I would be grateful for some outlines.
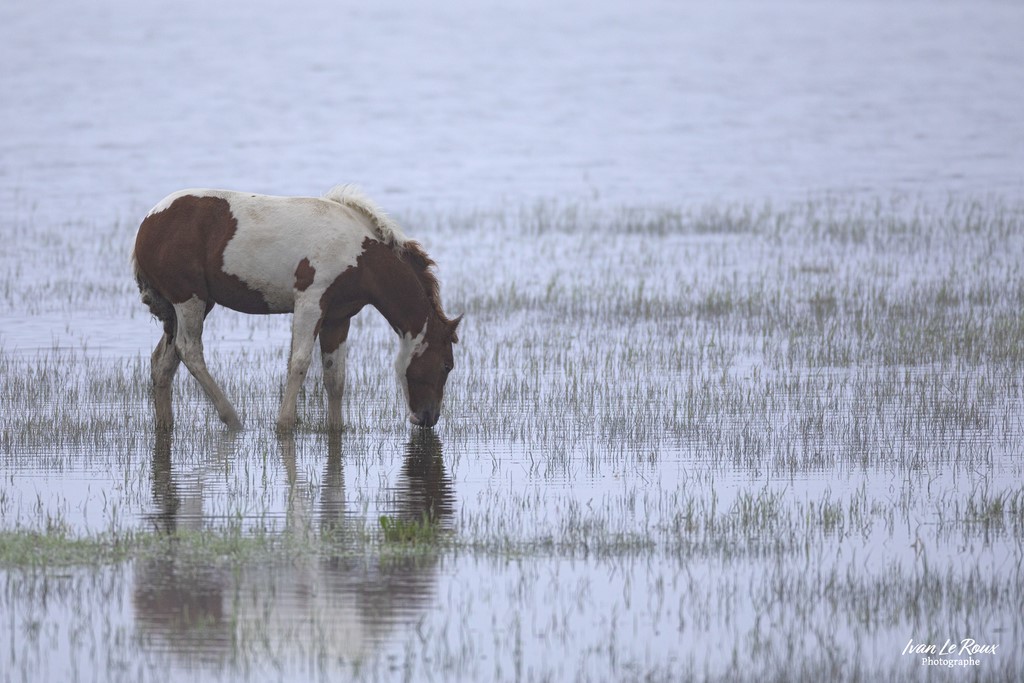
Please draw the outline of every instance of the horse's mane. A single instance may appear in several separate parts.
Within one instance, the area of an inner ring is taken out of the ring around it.
[[[440,299],[439,283],[433,271],[435,263],[426,253],[418,242],[407,238],[399,225],[382,210],[358,188],[349,184],[342,184],[334,187],[324,194],[324,198],[357,209],[369,217],[382,241],[392,247],[400,258],[411,266],[424,289],[431,305],[439,319],[446,324],[453,323],[443,312]]]
[[[408,240],[397,223],[382,210],[357,187],[349,184],[342,184],[334,187],[324,194],[324,198],[360,211],[370,219],[378,235],[384,243],[397,248],[402,248]]]
[[[446,316],[442,308],[440,298],[439,283],[432,269],[436,264],[426,253],[418,242],[409,239],[402,247],[399,256],[412,267],[425,291],[429,301],[439,319],[449,326],[453,321]]]

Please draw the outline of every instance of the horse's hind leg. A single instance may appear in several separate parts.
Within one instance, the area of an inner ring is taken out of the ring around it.
[[[205,362],[201,337],[206,310],[206,302],[194,296],[186,302],[174,305],[177,323],[174,345],[181,360],[200,384],[215,406],[220,418],[229,428],[238,430],[242,428],[242,424],[235,410],[223,392],[209,373]]]
[[[170,431],[173,426],[172,395],[172,380],[180,363],[180,359],[175,350],[172,336],[173,332],[165,332],[153,353],[151,359],[151,374],[153,385],[156,416],[156,426],[158,431]]]
[[[350,324],[350,318],[339,321],[325,320],[320,330],[320,342],[324,384],[328,398],[327,413],[327,423],[329,431],[338,431],[342,428],[341,408],[346,372],[346,342]]]

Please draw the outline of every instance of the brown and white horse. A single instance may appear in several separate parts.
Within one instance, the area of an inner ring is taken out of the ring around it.
[[[213,402],[222,421],[235,430],[243,426],[235,410],[206,367],[201,336],[206,315],[217,304],[248,314],[293,313],[291,345],[286,385],[277,423],[279,430],[292,430],[296,421],[296,400],[311,360],[315,337],[319,337],[328,402],[328,428],[339,429],[345,372],[345,346],[351,318],[368,303],[378,310],[401,338],[396,367],[413,423],[430,428],[438,421],[446,379],[454,365],[452,347],[460,318],[451,320],[443,313],[432,262],[417,242],[407,239],[397,225],[360,192],[349,186],[337,186],[321,198],[268,196],[209,189],[184,190],[167,196],[150,211],[140,226],[133,254],[134,273],[144,302],[163,324],[164,333],[151,358],[158,428],[172,427],[171,383],[180,361],[184,363]]]

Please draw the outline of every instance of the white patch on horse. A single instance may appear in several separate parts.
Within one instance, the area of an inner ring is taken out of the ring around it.
[[[419,356],[427,350],[428,343],[424,341],[427,329],[426,321],[419,334],[414,337],[411,332],[405,333],[400,339],[400,347],[398,356],[395,362],[395,367],[407,404],[409,403],[410,396],[407,376],[407,372],[413,358]]]
[[[315,273],[313,283],[300,294],[318,299],[326,289],[344,271],[356,265],[365,238],[379,239],[369,220],[337,202],[311,197],[278,197],[229,192],[216,193],[227,201],[237,224],[236,232],[224,249],[223,272],[237,277],[251,289],[261,294],[273,313],[293,312],[297,295],[295,288],[295,271],[298,263],[307,258]]]

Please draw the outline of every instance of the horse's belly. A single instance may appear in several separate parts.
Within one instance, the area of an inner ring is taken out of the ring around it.
[[[215,303],[240,312],[250,314],[289,313],[294,309],[294,296],[291,291],[285,292],[273,287],[267,287],[266,283],[248,282],[223,273],[220,277],[209,283],[210,293]]]

